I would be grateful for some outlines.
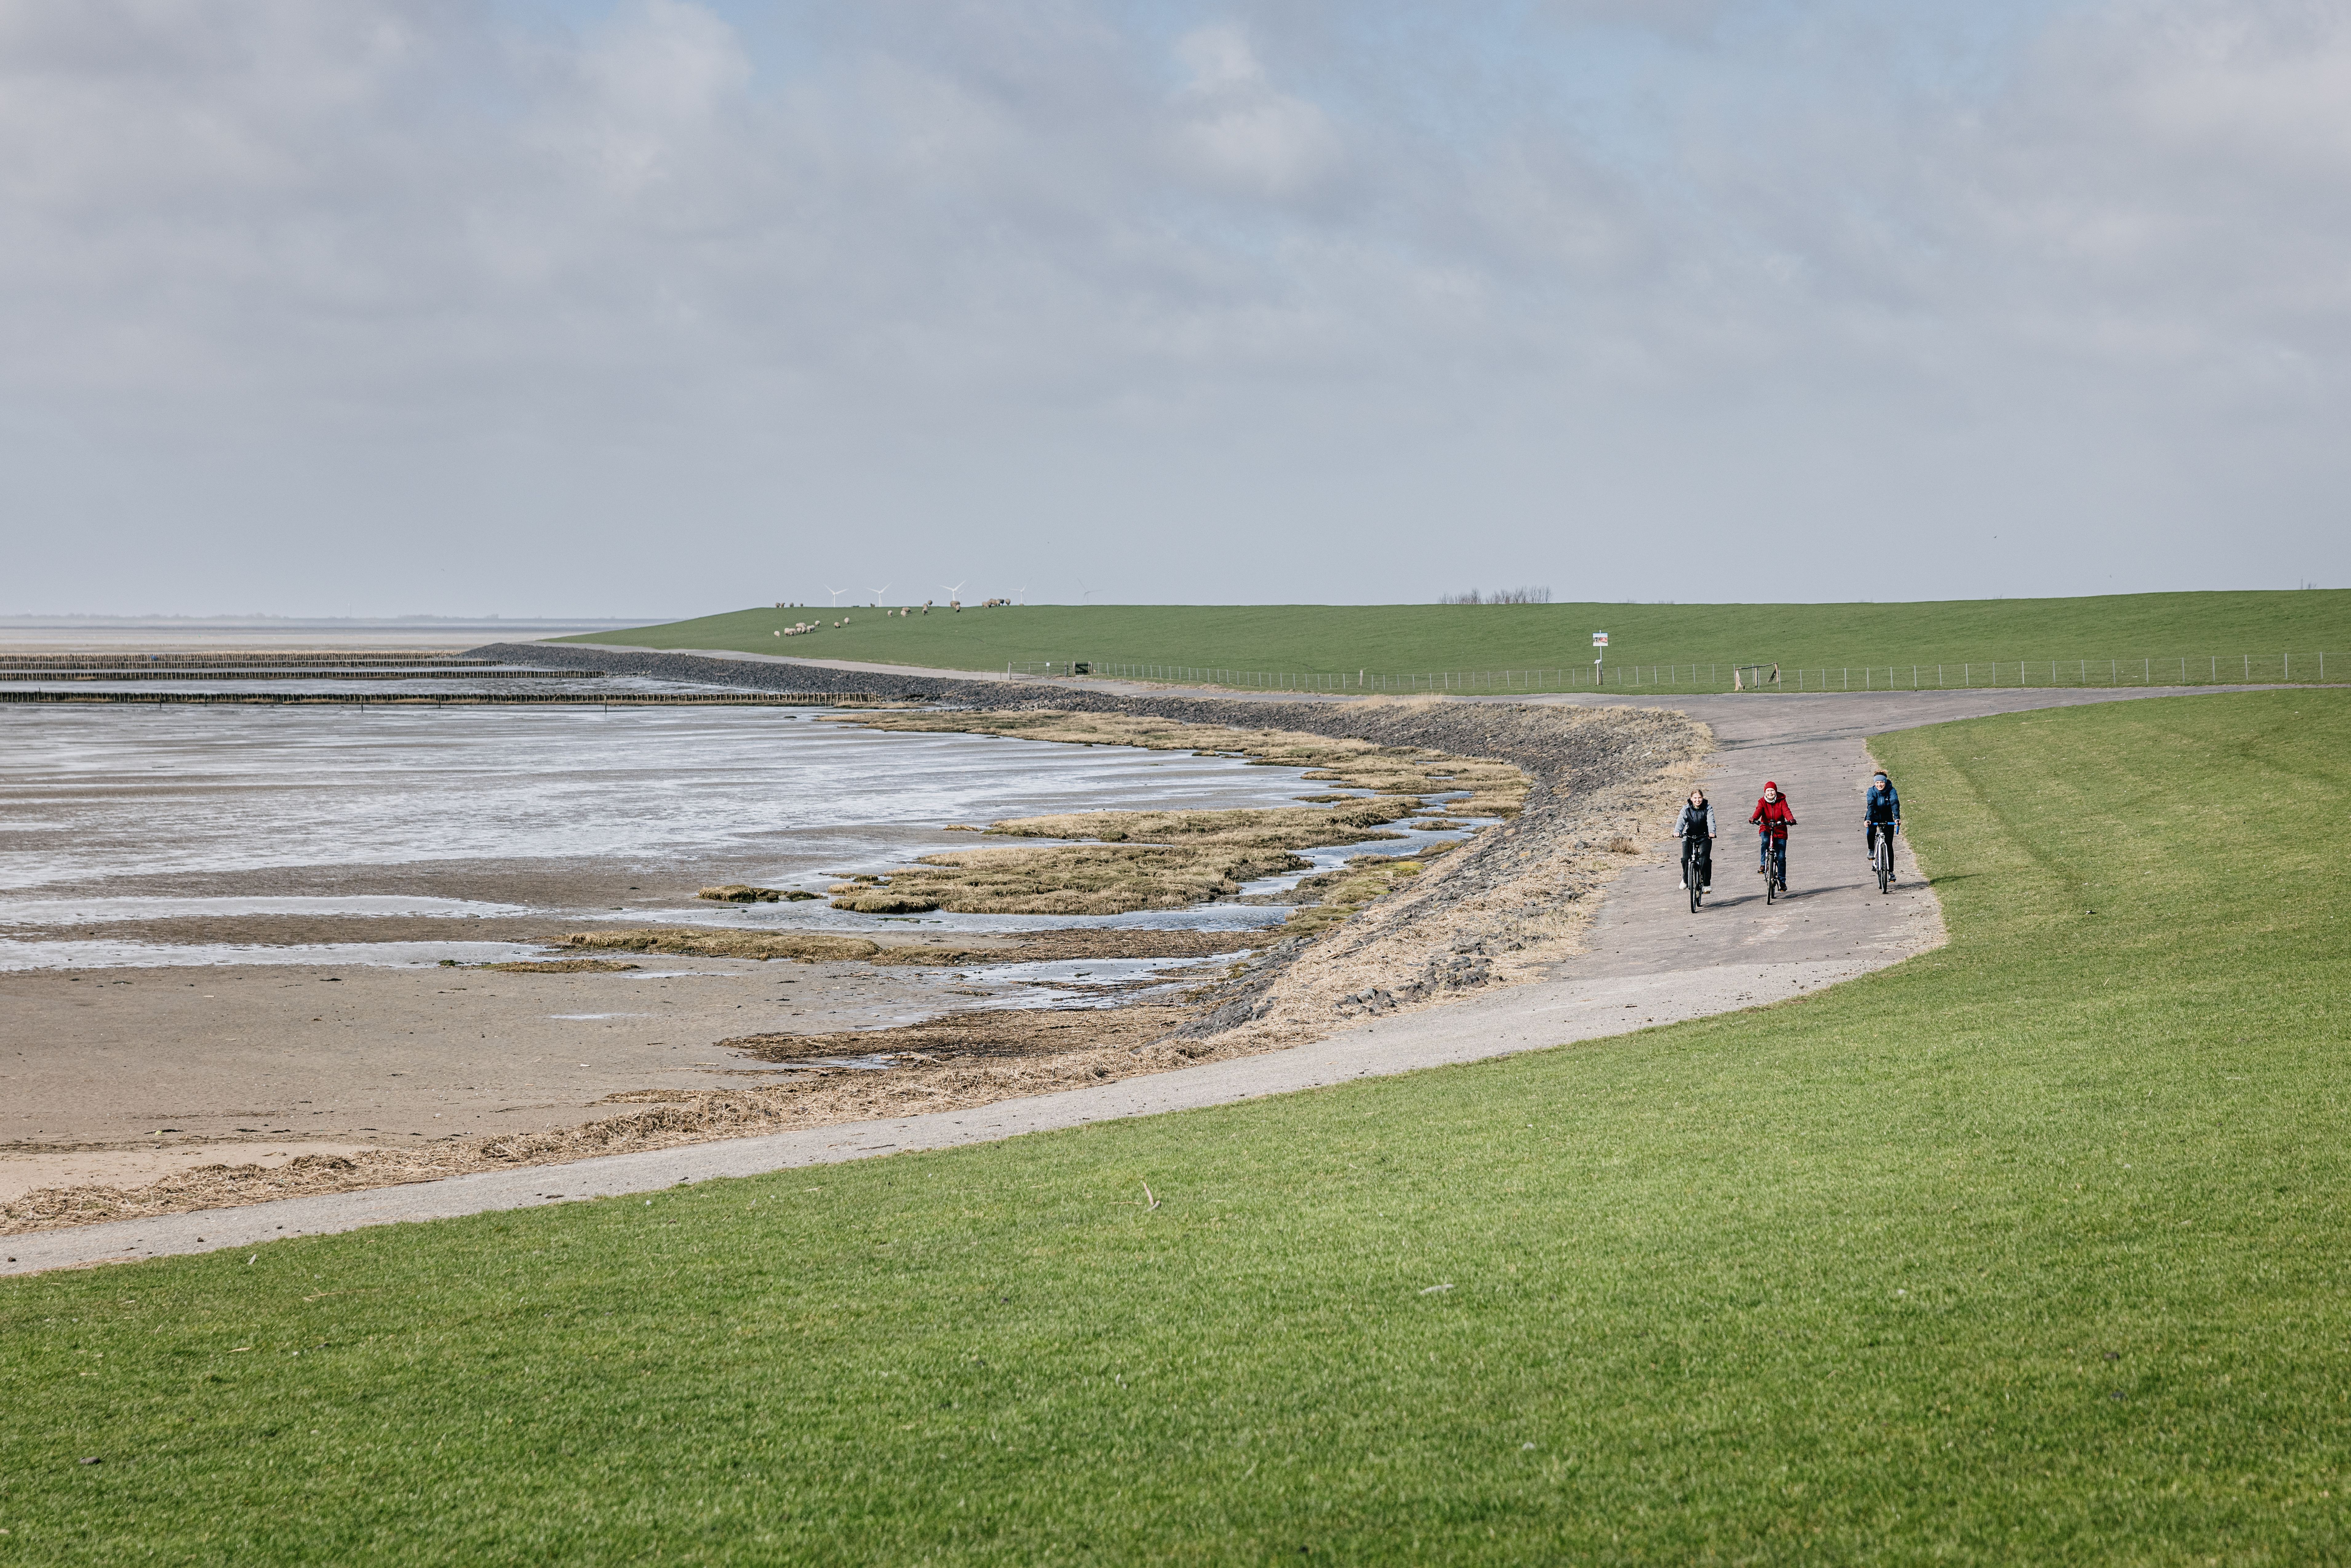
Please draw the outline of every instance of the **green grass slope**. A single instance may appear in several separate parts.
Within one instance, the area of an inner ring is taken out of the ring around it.
[[[2350,840],[2351,696],[2288,691],[2122,704],[1943,726],[1885,742],[1953,928],[1947,949],[1802,1001],[1538,1055],[974,1149],[7,1283],[0,1295],[0,1561],[32,1563],[2303,1563],[2348,1558],[2351,1126],[2342,1065],[2351,977],[2335,883]],[[1861,853],[1840,828],[1814,825],[1811,853]]]
[[[666,648],[707,648],[977,670],[1002,670],[1009,663],[1074,660],[1272,672],[1451,672],[1590,666],[1593,632],[1610,633],[1609,664],[1675,664],[1716,666],[1725,685],[1733,662],[1808,666],[1949,665],[1953,685],[1966,663],[2253,657],[2255,679],[2278,679],[2283,653],[2296,654],[2298,678],[2316,675],[2315,654],[2328,653],[2330,679],[2351,664],[2351,591],[2156,594],[2082,599],[1809,605],[1038,606],[886,618],[876,612],[751,610],[569,640]],[[806,617],[829,623],[817,634],[784,640],[774,632]],[[2207,664],[2188,673],[2200,681],[2213,673]]]

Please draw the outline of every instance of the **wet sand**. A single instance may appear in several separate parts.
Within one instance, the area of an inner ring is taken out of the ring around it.
[[[648,1089],[698,1090],[773,1079],[774,1068],[710,1042],[766,1032],[831,1032],[883,1028],[969,1005],[976,991],[953,969],[844,963],[808,965],[649,956],[638,971],[605,974],[524,974],[354,967],[266,966],[0,974],[0,1008],[11,1023],[0,1054],[0,1192],[28,1190],[38,1156],[64,1150],[168,1150],[202,1145],[211,1159],[235,1162],[293,1142],[381,1146],[566,1126],[611,1113],[605,1095]]]

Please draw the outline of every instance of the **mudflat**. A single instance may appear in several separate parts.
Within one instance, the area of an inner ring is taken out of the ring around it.
[[[213,1161],[243,1162],[293,1142],[388,1147],[566,1126],[611,1113],[604,1096],[649,1089],[703,1090],[771,1078],[778,1069],[710,1041],[773,1031],[831,1033],[888,1027],[969,1004],[974,992],[954,970],[851,963],[808,965],[652,956],[635,971],[539,975],[374,967],[238,966],[0,973],[0,1006],[10,1023],[0,1054],[0,1195],[31,1189],[59,1151],[122,1157],[75,1162],[82,1179],[119,1180],[178,1168],[194,1148]]]
[[[0,1070],[0,1181],[16,1160],[10,1228],[37,1228],[392,1182],[1004,1099],[1153,1072],[1317,1037],[1355,1015],[1428,1006],[1451,990],[1531,979],[1572,950],[1639,816],[1654,817],[1703,745],[1701,731],[1671,716],[1454,706],[1424,702],[1287,709],[1188,703],[1142,726],[1111,715],[957,715],[939,728],[1020,732],[1113,751],[1235,752],[1371,791],[1489,810],[1491,830],[1453,846],[1314,880],[1322,904],[1239,974],[1218,957],[1267,946],[1265,931],[1033,931],[991,943],[904,923],[859,934],[896,946],[953,946],[929,964],[818,951],[752,956],[739,943],[769,922],[722,904],[708,933],[623,928],[657,913],[674,925],[683,886],[747,880],[636,855],[603,872],[604,909],[572,887],[534,887],[561,912],[520,909],[490,891],[511,863],[409,863],[402,896],[453,901],[437,913],[211,913],[102,907],[79,939],[201,936],[227,946],[318,945],[323,937],[440,937],[441,956],[498,939],[546,948],[552,917],[589,920],[561,948],[638,967],[525,975],[472,967],[269,965],[31,971],[0,976],[0,1001],[27,1042]],[[1204,802],[1207,814],[1049,813],[998,824],[1110,839],[1190,827],[1287,833],[1298,809]],[[1013,964],[1172,959],[1203,965],[1183,998],[1072,1019],[1059,990],[1148,990],[1155,978],[1137,967],[1017,979],[985,947]],[[267,868],[227,897],[316,898],[315,869]],[[887,868],[834,889],[833,912],[860,904],[851,892],[899,881]],[[1120,760],[1115,774],[1155,784],[1159,764]],[[48,1174],[61,1153],[75,1155],[67,1192]]]

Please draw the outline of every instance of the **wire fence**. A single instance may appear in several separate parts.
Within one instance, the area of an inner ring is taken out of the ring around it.
[[[1530,694],[1614,690],[1646,692],[1859,692],[2034,687],[2092,688],[2325,683],[2350,678],[2340,653],[2281,653],[1890,664],[1830,666],[1762,660],[1664,663],[1600,661],[1558,667],[1422,672],[1282,672],[1121,661],[1068,660],[1008,663],[1007,675],[1105,678],[1249,690],[1341,694]]]

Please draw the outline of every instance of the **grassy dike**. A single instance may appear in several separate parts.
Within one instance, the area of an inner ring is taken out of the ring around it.
[[[2335,885],[2350,833],[2351,695],[2290,691],[2117,704],[1948,725],[1885,740],[1951,923],[1946,949],[1802,1001],[1590,1045],[1257,1103],[662,1194],[5,1283],[0,1309],[0,1562],[1664,1562],[2285,1563],[2351,1557],[2345,1019],[2351,977]]]
[[[1913,664],[1949,662],[1950,685],[1960,685],[1964,662],[2251,655],[2272,662],[2256,678],[2276,680],[2281,653],[2294,653],[2296,678],[2315,677],[2304,656],[2326,650],[2330,681],[2351,677],[2351,590],[2257,592],[2187,592],[2076,599],[1803,605],[1563,603],[1543,606],[1040,606],[886,618],[872,611],[791,612],[755,609],[563,640],[669,649],[714,649],[999,672],[1011,661],[1095,660],[1281,672],[1458,672],[1590,664],[1592,632],[1609,632],[1608,664],[1697,663],[1718,666],[1724,685],[1733,661],[1857,667]],[[821,632],[785,640],[774,632],[806,618],[827,622]]]

